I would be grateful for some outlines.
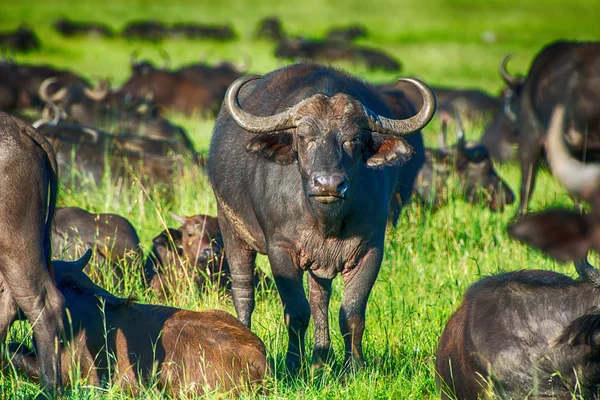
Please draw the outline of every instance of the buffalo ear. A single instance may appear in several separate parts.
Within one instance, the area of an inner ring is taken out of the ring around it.
[[[293,135],[288,133],[267,133],[265,134],[259,134],[253,137],[249,142],[247,146],[248,151],[252,152],[256,152],[267,159],[278,164],[285,165],[293,163],[295,159],[295,151],[293,147]]]
[[[538,213],[527,215],[515,223],[509,226],[508,233],[513,238],[526,243],[540,250],[555,259],[562,262],[581,260],[586,256],[590,246],[592,230],[587,217],[572,211],[557,209],[552,209]]]
[[[390,135],[372,133],[372,136],[366,145],[364,156],[366,163],[369,167],[374,167],[391,166],[400,163],[404,164],[411,158],[414,153],[414,150],[404,139]]]

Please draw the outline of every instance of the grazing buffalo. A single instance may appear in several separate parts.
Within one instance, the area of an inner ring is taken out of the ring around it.
[[[64,297],[70,318],[64,322],[73,334],[68,339],[62,352],[62,383],[66,385],[80,379],[86,379],[89,384],[98,386],[107,381],[136,395],[140,393],[141,385],[155,385],[170,396],[199,395],[215,390],[239,395],[243,391],[260,386],[268,369],[264,344],[259,338],[228,313],[217,310],[198,312],[156,305],[137,304],[126,298],[118,298],[92,282],[83,271],[92,254],[89,250],[80,260],[73,262],[55,261],[54,278],[57,286]],[[20,343],[10,343],[8,349],[12,364],[33,379],[40,377],[39,358]]]
[[[39,358],[39,375],[43,388],[50,394],[56,394],[61,384],[60,359],[55,351],[59,350],[64,308],[63,298],[53,282],[51,256],[51,228],[56,200],[58,167],[54,151],[46,139],[37,131],[19,120],[0,111],[0,203],[0,224],[2,231],[0,238],[0,345],[4,342],[8,331],[17,314],[19,308],[31,323]]]
[[[535,183],[539,164],[542,157],[544,137],[553,108],[560,103],[566,104],[568,126],[565,135],[570,151],[580,159],[592,160],[600,157],[600,79],[600,43],[584,43],[559,41],[547,45],[535,58],[527,76],[524,80],[512,77],[506,73],[505,66],[507,59],[503,60],[501,72],[512,92],[512,102],[516,116],[519,134],[519,157],[521,165],[521,182],[519,214],[525,214]]]
[[[60,18],[55,21],[53,25],[56,31],[62,35],[67,37],[80,36],[110,37],[114,36],[112,30],[105,24],[94,22],[80,22],[65,18]]]
[[[423,161],[423,145],[419,130],[429,122],[435,111],[435,96],[425,84],[416,80],[408,80],[420,88],[425,98],[424,106],[416,116],[407,111],[402,119],[392,119],[392,113],[373,87],[341,71],[314,64],[296,64],[270,73],[264,77],[248,76],[240,78],[230,86],[214,129],[209,153],[208,170],[218,205],[218,219],[232,275],[233,300],[240,321],[249,328],[254,307],[253,271],[256,253],[267,254],[282,302],[289,338],[286,364],[292,372],[298,368],[304,353],[304,336],[312,313],[315,326],[313,362],[318,364],[326,360],[331,351],[328,321],[328,310],[332,281],[340,272],[344,280],[345,290],[340,311],[340,327],[345,343],[345,360],[355,365],[363,364],[362,342],[367,301],[381,265],[389,203],[400,181],[404,183],[402,197],[409,199],[415,177]],[[310,304],[306,297],[302,282],[305,271],[309,274]]]
[[[354,63],[363,64],[370,69],[379,69],[396,72],[401,69],[401,64],[396,60],[390,56],[379,50],[356,46],[349,43],[332,40],[316,40],[297,37],[296,38],[284,39],[280,41],[275,51],[275,57],[293,60],[311,60],[325,62],[333,62],[346,61]]]
[[[142,262],[142,255],[139,238],[135,229],[129,221],[123,217],[115,214],[95,214],[76,207],[56,208],[54,222],[52,228],[52,244],[55,254],[59,254],[61,259],[75,259],[79,257],[89,248],[95,249],[96,261],[105,261],[112,269],[112,281],[115,287],[122,287],[122,281],[124,274],[124,268],[135,268]],[[92,276],[97,281],[107,275],[105,270],[95,270]],[[86,267],[86,273],[90,275],[90,268]]]
[[[600,362],[598,358],[600,328],[600,272],[583,261],[589,250],[600,251],[598,236],[600,181],[600,165],[586,166],[572,158],[563,141],[564,109],[558,107],[552,120],[546,148],[551,167],[558,178],[571,194],[582,197],[592,205],[592,214],[581,215],[576,212],[558,209],[548,210],[524,217],[508,229],[512,237],[531,244],[559,261],[576,261],[577,270],[586,280],[582,282],[552,271],[530,270],[507,273],[482,279],[469,288],[459,309],[450,319],[440,340],[436,363],[437,379],[443,398],[480,399],[493,392],[501,398],[554,398],[569,399],[579,396],[588,399],[596,398],[600,387]]]
[[[41,43],[37,34],[29,28],[25,26],[20,26],[17,30],[9,32],[0,32],[0,48],[5,51],[24,52],[28,52],[33,50],[37,50],[41,47]]]
[[[491,156],[496,162],[501,163],[507,162],[515,157],[517,145],[519,140],[517,123],[502,110],[496,113],[491,121],[486,127],[484,132],[480,140],[483,145],[487,148]]]
[[[479,142],[469,142],[465,140],[463,127],[459,116],[457,116],[458,128],[458,139],[455,146],[448,147],[446,141],[446,134],[448,119],[442,120],[442,131],[439,149],[425,149],[425,162],[418,175],[415,184],[415,191],[418,197],[426,204],[434,208],[442,204],[441,194],[451,174],[455,173],[459,179],[461,191],[466,200],[474,204],[483,203],[492,211],[502,211],[505,205],[514,203],[514,195],[506,182],[497,174],[487,149]]]

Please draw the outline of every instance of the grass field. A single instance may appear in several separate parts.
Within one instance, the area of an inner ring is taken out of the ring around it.
[[[69,68],[90,77],[109,77],[116,87],[129,75],[130,52],[139,49],[141,56],[161,63],[160,49],[167,51],[175,66],[207,57],[210,63],[224,60],[241,61],[247,54],[252,60],[251,73],[265,73],[283,64],[273,57],[273,43],[252,39],[256,23],[265,16],[278,15],[289,33],[320,37],[329,26],[360,22],[368,28],[371,35],[359,43],[387,50],[403,62],[402,76],[417,76],[432,84],[454,87],[479,87],[496,94],[502,86],[496,70],[499,61],[506,52],[517,52],[508,70],[525,74],[532,58],[545,43],[559,38],[599,40],[598,19],[600,8],[595,0],[428,0],[414,1],[304,0],[296,3],[270,0],[244,1],[139,0],[94,2],[67,0],[0,2],[0,30],[14,29],[23,21],[35,29],[44,44],[41,51],[15,57],[19,62],[44,63]],[[397,228],[388,232],[383,266],[369,302],[364,344],[367,367],[354,375],[342,375],[343,343],[336,318],[343,290],[340,279],[335,282],[330,315],[336,362],[315,374],[308,373],[293,379],[282,373],[287,338],[279,299],[275,293],[260,293],[253,321],[253,329],[266,344],[274,373],[268,382],[268,398],[312,398],[327,399],[366,398],[414,399],[436,398],[434,363],[438,339],[450,314],[456,309],[466,288],[482,276],[509,270],[540,268],[574,274],[573,266],[558,264],[511,240],[505,230],[517,207],[513,205],[500,214],[466,203],[456,194],[457,180],[450,180],[450,203],[435,213],[414,204],[406,209]],[[217,213],[210,186],[205,178],[195,181],[182,177],[173,196],[169,197],[134,183],[128,187],[105,185],[82,192],[63,189],[58,200],[60,206],[79,206],[95,212],[113,212],[127,217],[136,227],[144,245],[149,246],[152,238],[167,226],[178,226],[168,215],[169,210],[180,214]],[[99,20],[119,30],[129,20],[154,18],[169,22],[193,21],[232,22],[240,38],[232,42],[169,40],[156,44],[120,39],[64,39],[55,33],[50,24],[60,15],[79,20]],[[192,287],[169,301],[170,305],[197,310],[216,308],[234,312],[230,298],[214,291],[200,292]],[[538,210],[550,205],[572,205],[568,196],[547,172],[541,173],[530,209]],[[37,385],[7,370],[0,372],[0,398],[29,398],[37,391]],[[207,153],[214,120],[173,115],[175,121],[185,126],[200,152]],[[114,387],[92,388],[83,382],[67,390],[67,399],[109,398],[124,399],[129,397]],[[122,295],[134,295],[144,302],[157,302],[153,295],[144,291],[138,277],[139,270],[132,266]],[[397,79],[397,73],[370,72],[361,67],[343,65],[359,77],[376,83]],[[514,191],[518,191],[519,174],[517,165],[505,165],[498,169]],[[440,123],[434,122],[425,131],[426,141],[432,145]],[[469,139],[481,136],[483,124],[468,126]],[[481,38],[487,32],[493,32],[498,40],[488,45]],[[161,393],[149,389],[141,398],[163,398]],[[11,334],[20,338],[28,328],[21,324]],[[260,257],[259,266],[268,272],[268,262]],[[309,330],[308,349],[312,341]]]

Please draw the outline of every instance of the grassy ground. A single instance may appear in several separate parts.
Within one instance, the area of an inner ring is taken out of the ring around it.
[[[296,3],[268,0],[246,2],[235,0],[217,2],[207,1],[172,0],[166,3],[144,0],[92,2],[65,0],[2,2],[0,6],[0,29],[12,29],[25,21],[39,33],[44,46],[41,51],[15,57],[19,62],[44,62],[73,69],[90,77],[110,77],[116,86],[127,78],[130,52],[138,49],[142,56],[160,62],[160,49],[167,50],[175,66],[208,57],[210,63],[225,59],[240,61],[246,54],[252,58],[251,72],[264,73],[282,65],[273,55],[272,43],[251,39],[256,23],[266,15],[279,15],[289,33],[321,36],[329,26],[359,21],[369,28],[371,36],[360,43],[388,50],[404,63],[403,75],[415,75],[433,84],[462,87],[481,87],[495,94],[501,87],[496,64],[509,50],[518,53],[508,69],[522,74],[543,44],[558,38],[598,40],[596,0],[559,1],[475,0],[434,0],[410,1],[306,0]],[[281,371],[286,342],[280,302],[273,293],[260,293],[254,317],[254,331],[265,341],[275,374],[269,381],[269,398],[372,398],[417,399],[436,397],[433,368],[437,341],[446,322],[468,285],[485,275],[523,268],[540,268],[574,273],[571,266],[558,264],[509,239],[505,229],[516,209],[513,205],[501,214],[467,204],[455,194],[457,181],[450,181],[450,203],[435,213],[414,204],[406,209],[398,227],[388,233],[383,266],[370,300],[364,344],[368,367],[353,376],[341,374],[342,339],[337,328],[337,314],[343,289],[340,281],[335,282],[330,314],[336,363],[315,375],[306,374],[294,379],[284,377]],[[113,212],[126,216],[136,227],[145,246],[166,226],[177,226],[168,216],[170,209],[180,214],[216,213],[215,205],[207,179],[193,181],[182,176],[173,197],[132,184],[128,187],[106,185],[83,192],[63,190],[58,203],[63,206],[75,205],[97,212]],[[52,31],[51,22],[62,14],[76,19],[104,21],[117,30],[132,19],[155,18],[168,22],[188,21],[231,22],[240,36],[232,42],[175,40],[154,44],[113,39],[63,39]],[[230,299],[213,291],[201,293],[190,287],[187,292],[168,301],[171,305],[198,310],[216,308],[234,312]],[[546,172],[541,174],[531,207],[538,210],[548,205],[571,204],[567,195]],[[30,397],[38,387],[22,376],[0,371],[0,398]],[[174,115],[174,119],[186,127],[200,151],[206,154],[214,120]],[[90,388],[83,382],[68,391],[67,398],[82,399],[101,397],[119,399],[129,397],[115,388]],[[133,265],[123,294],[134,294],[144,302],[157,302],[153,295],[145,292],[136,278],[139,271]],[[359,66],[345,66],[363,79],[379,82],[394,80],[398,74],[368,71]],[[516,164],[500,167],[500,173],[517,191],[519,175]],[[432,143],[439,124],[434,123],[424,131],[428,142]],[[483,125],[469,126],[468,137],[475,138],[481,134]],[[487,45],[481,37],[493,31],[498,41]],[[144,398],[162,398],[161,394],[150,390],[140,395]],[[21,325],[12,335],[22,336],[28,328]],[[268,271],[268,263],[261,257],[258,264]]]

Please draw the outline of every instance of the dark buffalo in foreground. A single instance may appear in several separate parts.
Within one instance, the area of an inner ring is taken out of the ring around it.
[[[254,305],[254,261],[257,253],[267,254],[283,306],[289,337],[286,365],[295,372],[304,354],[304,338],[311,314],[315,325],[313,361],[318,365],[329,358],[331,349],[328,321],[328,310],[332,281],[338,274],[342,275],[345,285],[339,321],[345,344],[345,360],[354,365],[363,365],[362,341],[367,301],[381,265],[389,204],[399,182],[408,182],[401,195],[408,199],[417,173],[423,161],[423,145],[419,130],[429,122],[435,111],[435,96],[425,84],[416,80],[409,80],[419,87],[427,100],[417,115],[407,111],[403,119],[391,119],[392,113],[373,87],[341,71],[314,64],[298,64],[272,72],[264,77],[250,76],[240,78],[229,88],[212,136],[208,165],[209,177],[217,200],[219,224],[232,274],[232,294],[238,317],[244,325],[250,326]],[[310,304],[306,297],[302,282],[305,271],[309,280]]]
[[[115,214],[95,214],[76,207],[56,208],[52,231],[52,245],[54,252],[61,259],[77,259],[89,248],[94,249],[96,262],[106,262],[105,268],[112,268],[111,274],[97,268],[93,271],[87,266],[85,272],[90,275],[98,282],[104,277],[108,277],[115,287],[122,287],[122,281],[124,274],[124,268],[134,269],[141,264],[142,256],[138,234],[130,222],[123,217]]]
[[[584,261],[588,250],[600,251],[600,243],[598,234],[600,210],[600,165],[585,166],[570,155],[563,141],[564,109],[558,109],[552,120],[546,149],[553,172],[572,195],[581,196],[591,204],[591,213],[582,215],[573,211],[553,209],[526,216],[508,228],[512,237],[530,244],[560,261],[576,261],[575,265],[584,282],[551,271],[529,270],[508,273],[482,279],[469,288],[459,309],[450,319],[440,340],[436,362],[437,380],[444,399],[478,399],[495,392],[501,398],[552,398],[571,399],[579,396],[586,399],[596,399],[600,385],[600,362],[598,355],[600,348],[600,272]]]
[[[62,35],[67,37],[78,36],[112,37],[113,35],[112,29],[105,24],[94,22],[84,22],[76,21],[66,18],[60,18],[55,21],[53,25],[55,30]]]
[[[135,395],[140,393],[143,385],[157,385],[158,390],[164,390],[169,396],[188,395],[201,395],[216,390],[237,395],[261,386],[268,369],[265,347],[260,339],[231,315],[218,309],[198,312],[157,305],[137,304],[126,298],[118,298],[92,282],[83,271],[92,254],[89,250],[80,260],[73,262],[55,261],[54,279],[65,300],[70,318],[64,322],[72,334],[62,352],[62,382],[65,386],[78,378],[85,379],[90,385],[97,386],[109,382]],[[9,343],[9,355],[14,366],[34,380],[39,377],[39,359],[21,343]]]
[[[567,111],[566,119],[569,127],[564,133],[570,150],[579,159],[592,160],[600,158],[600,67],[600,42],[586,43],[559,41],[545,46],[534,60],[525,80],[512,77],[506,73],[505,66],[507,59],[503,60],[501,71],[506,83],[511,87],[519,134],[519,158],[521,166],[521,181],[519,214],[525,214],[535,183],[538,169],[543,153],[543,142],[553,108],[560,103],[564,103]]]
[[[53,283],[51,256],[51,227],[56,203],[58,166],[53,149],[41,134],[23,122],[0,111],[0,200],[0,223],[4,232],[0,236],[0,345],[5,341],[9,329],[20,309],[31,323],[40,362],[39,374],[42,385],[49,394],[56,394],[61,384],[60,359],[56,352],[63,328],[64,299]]]
[[[17,30],[9,32],[0,32],[0,48],[5,51],[24,52],[28,52],[34,50],[38,50],[41,46],[40,39],[36,33],[28,27],[24,26],[20,26]]]
[[[390,56],[379,50],[363,47],[356,46],[350,43],[342,42],[334,40],[318,40],[295,37],[297,38],[284,39],[280,41],[275,51],[275,57],[293,60],[312,60],[320,62],[335,62],[344,61],[364,65],[370,69],[378,69],[396,72],[401,69],[401,64],[396,60]]]

